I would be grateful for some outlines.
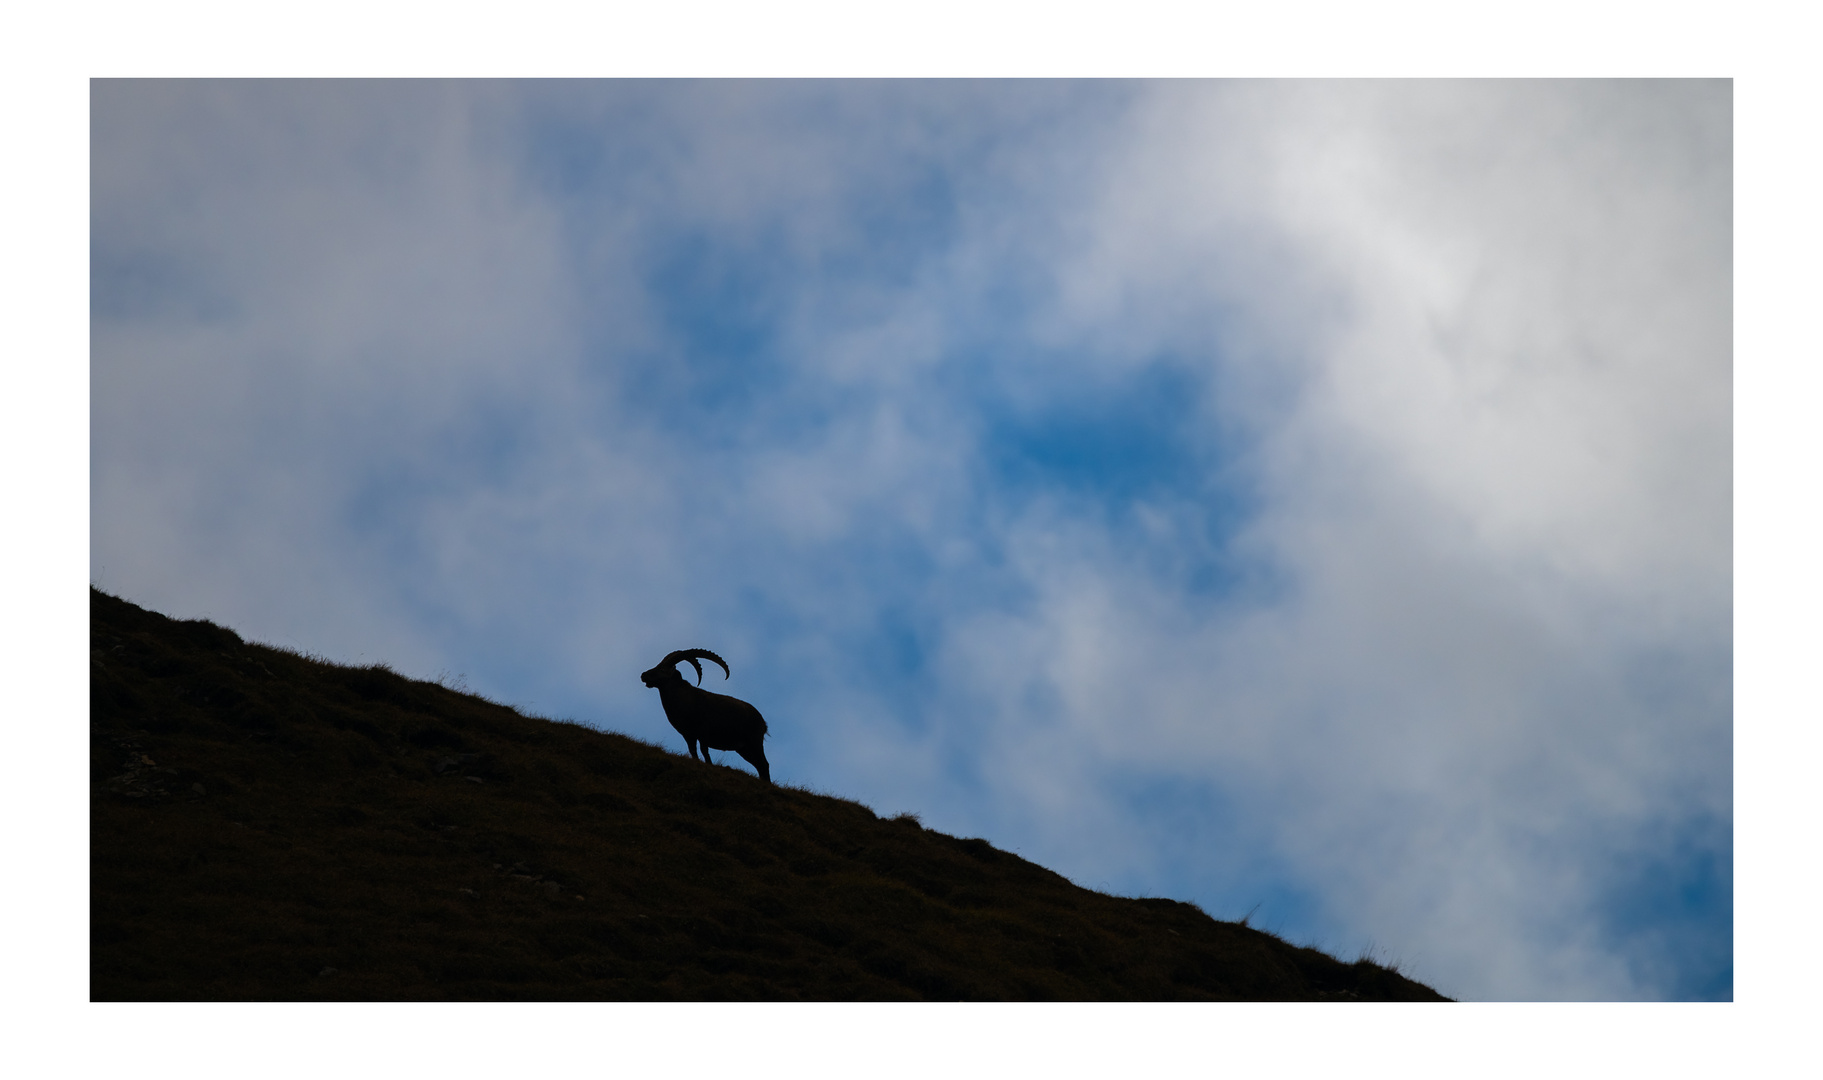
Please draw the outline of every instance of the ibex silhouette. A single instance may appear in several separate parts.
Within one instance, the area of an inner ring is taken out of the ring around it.
[[[727,663],[714,653],[704,649],[676,650],[640,676],[644,685],[659,690],[661,703],[670,723],[684,738],[694,760],[701,744],[701,759],[708,762],[710,748],[734,751],[754,767],[763,781],[770,783],[769,765],[762,748],[768,730],[766,721],[755,707],[745,701],[700,689],[702,670],[697,658],[708,659],[723,668],[725,680],[731,675]],[[688,683],[674,665],[688,661],[696,671],[699,686]]]

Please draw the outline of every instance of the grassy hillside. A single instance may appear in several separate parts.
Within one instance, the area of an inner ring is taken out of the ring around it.
[[[1116,898],[1085,889],[980,840],[929,832],[911,818],[881,819],[859,803],[780,786],[622,736],[542,719],[378,667],[341,667],[252,643],[206,621],[179,622],[92,590],[91,996],[95,999],[1126,999],[1443,1000],[1430,989],[1366,960],[1349,964],[1172,900]]]

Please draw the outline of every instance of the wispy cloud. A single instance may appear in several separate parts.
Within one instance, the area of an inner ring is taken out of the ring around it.
[[[492,695],[660,740],[670,735],[635,675],[669,649],[702,644],[731,659],[736,691],[773,719],[778,777],[920,813],[933,828],[988,837],[1096,887],[1177,895],[1341,949],[1375,947],[1448,993],[1470,997],[1697,997],[1731,992],[1730,98],[1727,84],[476,84],[98,83],[94,106],[93,555],[109,589],[176,614],[208,614],[263,639],[467,677]]]

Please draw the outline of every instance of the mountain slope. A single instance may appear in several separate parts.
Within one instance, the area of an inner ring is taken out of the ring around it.
[[[94,999],[1069,999],[1442,1000],[1434,991],[1368,961],[1346,963],[1175,901],[1100,895],[977,839],[954,839],[902,818],[883,820],[858,803],[760,781],[622,736],[538,718],[385,669],[337,666],[250,642],[208,622],[174,620],[91,590],[91,994]]]

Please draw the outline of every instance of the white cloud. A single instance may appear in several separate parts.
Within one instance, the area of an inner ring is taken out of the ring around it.
[[[564,290],[549,212],[520,198],[512,175],[475,145],[477,102],[437,83],[394,86],[379,95],[364,84],[98,82],[94,126],[95,311],[92,359],[94,551],[97,575],[134,598],[181,614],[206,613],[260,636],[408,666],[437,663],[434,649],[398,609],[389,560],[349,519],[364,487],[404,473],[435,471],[487,410],[508,410],[565,382]]]
[[[1078,263],[1066,267],[1064,325],[1141,321],[1150,347],[1207,336],[1209,323],[1236,322],[1214,364],[1278,368],[1262,379],[1242,369],[1215,408],[1240,411],[1262,436],[1264,508],[1245,542],[1284,574],[1289,591],[1258,610],[1201,609],[1181,601],[1105,545],[1058,546],[1056,522],[1028,522],[1029,575],[1044,596],[1019,630],[997,625],[993,638],[1047,642],[1056,708],[1090,773],[1117,763],[1195,774],[1248,794],[1253,812],[1272,818],[1273,843],[1315,886],[1342,931],[1424,959],[1422,973],[1465,996],[1651,996],[1592,927],[1611,880],[1602,848],[1668,817],[1730,814],[1728,676],[1730,590],[1729,107],[1726,86],[1352,85],[1164,86],[1139,114]],[[1650,663],[1696,665],[1677,694],[1642,692],[1638,671]],[[1060,825],[1050,854],[1070,866],[1109,865],[1106,854],[1072,848]]]

